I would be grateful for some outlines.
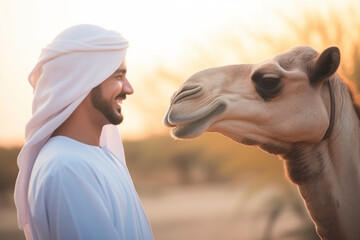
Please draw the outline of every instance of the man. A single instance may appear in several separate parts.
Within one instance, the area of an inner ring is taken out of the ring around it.
[[[125,56],[128,43],[120,34],[92,25],[78,25],[64,31],[59,35],[42,51],[39,61],[29,76],[29,81],[34,88],[33,115],[26,127],[26,142],[18,157],[19,173],[15,189],[15,202],[17,206],[19,225],[24,231],[27,239],[130,239],[152,239],[152,232],[126,166],[121,140],[115,125],[120,124],[123,120],[121,104],[128,94],[133,94],[133,89],[126,76]]]

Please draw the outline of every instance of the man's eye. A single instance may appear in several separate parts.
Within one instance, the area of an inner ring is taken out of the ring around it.
[[[122,75],[118,75],[120,76],[115,76],[115,79],[119,81],[120,81],[124,78],[123,77]]]

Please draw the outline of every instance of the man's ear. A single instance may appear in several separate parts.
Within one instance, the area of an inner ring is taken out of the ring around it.
[[[338,48],[336,47],[329,47],[320,54],[315,60],[311,68],[311,71],[309,75],[310,82],[314,85],[315,85],[327,79],[334,74],[337,70],[339,66],[340,62],[340,52]]]

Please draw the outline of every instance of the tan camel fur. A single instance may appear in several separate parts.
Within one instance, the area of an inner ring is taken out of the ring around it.
[[[354,91],[336,72],[340,62],[339,48],[331,47],[320,53],[309,47],[296,47],[269,60],[256,64],[240,64],[207,69],[199,72],[190,77],[172,97],[170,106],[163,122],[172,129],[173,136],[177,138],[194,138],[205,132],[218,132],[242,144],[255,145],[268,152],[279,155],[283,159],[287,176],[298,188],[321,239],[340,240],[360,240],[360,232],[360,107],[356,100],[357,96]]]

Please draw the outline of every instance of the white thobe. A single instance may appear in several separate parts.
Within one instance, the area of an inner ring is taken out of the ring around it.
[[[61,239],[90,239],[103,240],[112,239],[120,240],[153,239],[152,232],[148,221],[128,171],[125,163],[118,161],[108,149],[84,144],[67,137],[57,136],[48,140],[39,153],[32,171],[28,195],[31,217],[30,223],[34,239],[54,240]]]

